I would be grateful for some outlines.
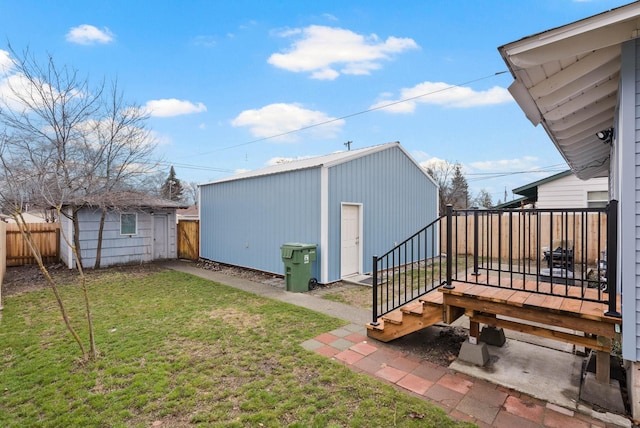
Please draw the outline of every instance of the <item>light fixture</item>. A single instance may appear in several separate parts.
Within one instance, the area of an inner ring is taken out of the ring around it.
[[[611,142],[613,135],[613,128],[607,128],[607,129],[600,131],[596,133],[597,138],[601,140],[602,142],[606,144],[611,143]]]

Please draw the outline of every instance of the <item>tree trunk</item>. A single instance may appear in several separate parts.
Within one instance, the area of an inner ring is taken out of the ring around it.
[[[72,210],[72,221],[74,234],[73,239],[73,245],[75,248],[74,252],[76,257],[76,266],[80,271],[82,266],[82,262],[80,240],[80,230],[78,214],[79,208],[73,205]]]
[[[94,265],[94,269],[99,269],[101,261],[101,251],[103,239],[103,234],[104,226],[107,210],[104,206],[102,209],[98,233],[96,253],[96,259]]]
[[[14,214],[14,219],[20,227],[20,231],[25,241],[28,245],[32,254],[36,260],[40,269],[50,286],[53,292],[62,315],[63,319],[68,330],[74,339],[78,344],[82,353],[84,361],[87,359],[87,353],[79,336],[71,324],[66,309],[59,293],[55,282],[44,265],[39,248],[33,243],[31,233],[21,214]]]

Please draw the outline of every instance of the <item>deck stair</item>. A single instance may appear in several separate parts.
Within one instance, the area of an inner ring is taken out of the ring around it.
[[[388,342],[419,330],[426,328],[443,321],[443,297],[441,292],[433,291],[397,309],[378,318],[378,325],[367,323],[367,336],[383,342]]]

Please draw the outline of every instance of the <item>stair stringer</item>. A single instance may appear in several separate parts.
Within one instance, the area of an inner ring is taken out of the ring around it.
[[[436,292],[422,297],[421,298],[383,316],[378,319],[379,325],[375,326],[370,323],[366,324],[368,337],[384,342],[388,342],[439,323],[443,322],[443,316],[442,293]]]

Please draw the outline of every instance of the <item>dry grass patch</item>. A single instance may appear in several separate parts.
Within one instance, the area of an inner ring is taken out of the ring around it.
[[[302,348],[299,343],[341,326],[345,322],[295,306],[266,299],[183,273],[162,271],[131,275],[115,272],[91,283],[90,292],[93,302],[94,325],[100,357],[96,362],[81,364],[76,349],[59,319],[59,312],[50,306],[51,297],[48,289],[7,296],[0,332],[0,369],[3,389],[0,393],[0,427],[40,426],[44,427],[81,426],[147,427],[151,426],[274,427],[402,426],[443,427],[461,426],[424,400],[409,396],[385,384]],[[78,286],[61,287],[74,323],[82,324],[82,297]],[[426,415],[417,421],[411,414]]]

